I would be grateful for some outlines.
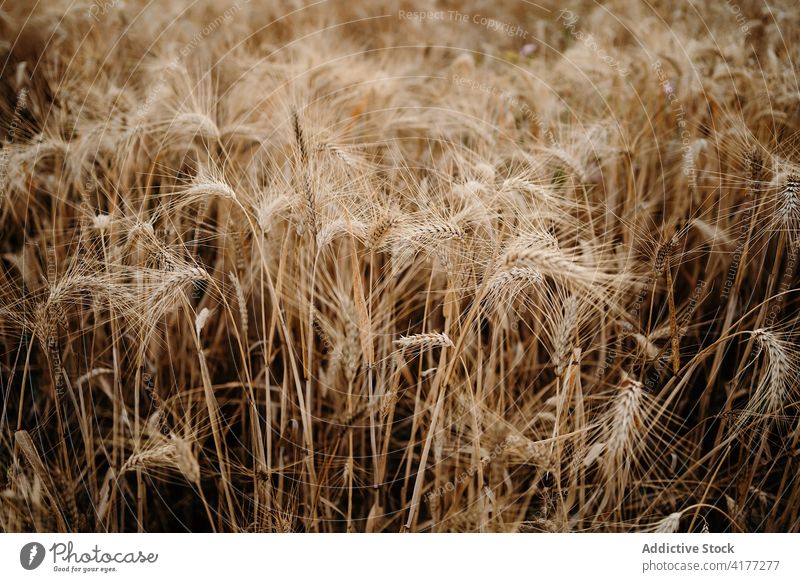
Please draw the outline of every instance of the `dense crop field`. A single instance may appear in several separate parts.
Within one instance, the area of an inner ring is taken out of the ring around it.
[[[362,531],[607,532],[630,531],[800,531],[800,438],[797,256],[800,242],[800,37],[796,0],[540,2],[286,1],[13,0],[0,7],[0,531]]]

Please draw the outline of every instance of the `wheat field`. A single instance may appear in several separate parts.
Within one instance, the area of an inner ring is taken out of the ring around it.
[[[0,530],[7,532],[800,532],[800,441],[797,253],[800,245],[800,33],[796,0],[469,1],[111,0],[7,0],[0,4]]]

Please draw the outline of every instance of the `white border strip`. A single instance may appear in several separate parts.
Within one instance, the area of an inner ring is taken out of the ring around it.
[[[243,582],[247,576],[261,580],[407,582],[434,580],[555,580],[726,580],[800,580],[800,536],[785,534],[450,534],[130,534],[0,534],[0,577],[4,580],[106,580],[111,581],[174,580]],[[36,569],[26,570],[21,562],[40,562]]]

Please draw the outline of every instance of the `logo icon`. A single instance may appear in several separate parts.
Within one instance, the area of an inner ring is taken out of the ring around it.
[[[23,568],[27,570],[33,570],[40,566],[45,557],[45,549],[43,545],[37,542],[32,542],[24,545],[20,552],[20,562]]]

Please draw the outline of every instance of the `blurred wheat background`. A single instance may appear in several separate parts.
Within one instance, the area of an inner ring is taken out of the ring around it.
[[[8,532],[51,531],[379,532],[800,531],[797,254],[800,229],[800,115],[798,7],[795,0],[502,2],[208,0],[8,0],[0,5],[0,468],[0,530]]]

